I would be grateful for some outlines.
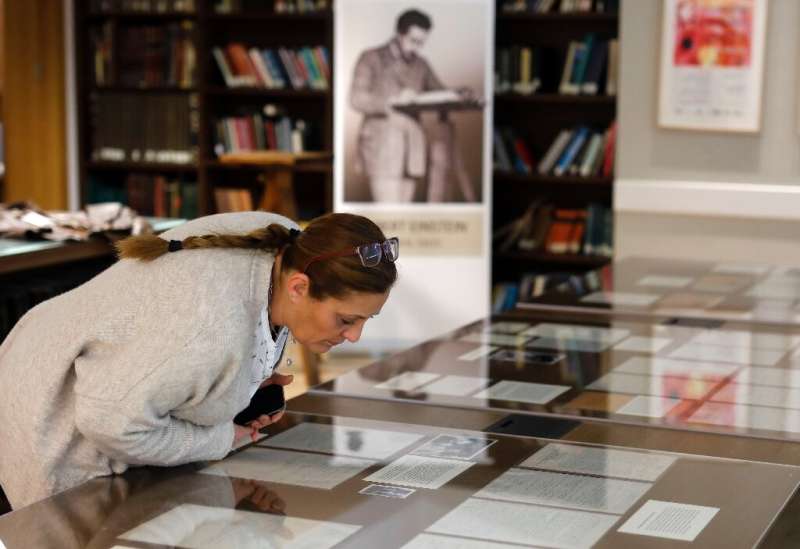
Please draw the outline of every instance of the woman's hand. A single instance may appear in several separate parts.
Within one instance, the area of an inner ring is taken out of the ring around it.
[[[273,375],[261,383],[260,387],[262,388],[266,386],[274,384],[278,385],[285,386],[293,382],[294,376],[292,375],[286,375],[278,373],[273,373]]]

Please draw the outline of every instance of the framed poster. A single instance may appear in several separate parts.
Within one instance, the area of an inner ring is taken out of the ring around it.
[[[678,129],[735,132],[756,132],[760,131],[767,9],[767,0],[663,0],[663,13],[659,81],[658,122],[661,127]]]
[[[388,236],[400,237],[399,280],[383,313],[370,323],[363,340],[392,338],[406,344],[448,331],[488,313],[490,297],[490,251],[491,153],[494,41],[494,0],[337,0],[334,15],[335,106],[334,111],[334,210],[364,215],[374,220]]]

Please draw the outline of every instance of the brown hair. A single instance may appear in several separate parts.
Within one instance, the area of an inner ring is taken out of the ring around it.
[[[180,250],[216,248],[237,248],[258,249],[274,253],[283,252],[281,272],[285,273],[291,270],[301,271],[314,257],[374,242],[383,242],[386,237],[378,226],[366,217],[344,213],[332,213],[314,219],[301,233],[293,235],[284,225],[274,224],[243,234],[213,234],[187,237],[181,241]],[[341,298],[350,293],[383,293],[389,290],[398,278],[395,264],[384,260],[374,267],[364,267],[356,254],[350,256],[338,257],[313,262],[304,273],[311,279],[310,295],[318,301],[327,297]],[[124,239],[116,244],[120,258],[152,261],[169,252],[170,242],[155,235],[141,235]]]

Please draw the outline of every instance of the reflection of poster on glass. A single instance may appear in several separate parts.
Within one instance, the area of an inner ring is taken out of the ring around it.
[[[760,130],[761,104],[767,7],[767,0],[664,0],[660,68],[659,123],[662,127],[697,130],[756,132]]]
[[[466,320],[482,317],[489,308],[489,202],[491,178],[491,100],[493,93],[494,2],[489,0],[337,0],[335,12],[334,211],[362,214],[376,222],[388,236],[397,236],[401,241],[400,278],[393,292],[392,303],[371,325],[364,338],[398,347],[456,328]]]

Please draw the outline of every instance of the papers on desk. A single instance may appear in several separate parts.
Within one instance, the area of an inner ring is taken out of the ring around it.
[[[447,375],[427,385],[423,389],[425,393],[430,394],[450,396],[467,396],[486,387],[490,382],[489,378],[452,375]]]
[[[710,401],[750,405],[758,405],[783,408],[800,409],[800,389],[755,385],[747,385],[735,383],[729,383],[713,394],[709,399]]]
[[[563,472],[594,475],[651,482],[655,482],[677,459],[670,455],[638,452],[572,444],[550,443],[521,463],[519,467],[542,469]]]
[[[720,509],[718,508],[654,500],[649,500],[618,529],[619,532],[692,542],[709,523]]]
[[[750,349],[752,348],[704,344],[689,342],[669,353],[669,357],[703,361],[728,362],[742,365],[773,366],[778,363],[785,354],[784,350]]]
[[[519,336],[530,337],[549,338],[561,340],[576,340],[589,341],[613,344],[621,340],[630,335],[630,330],[619,328],[610,328],[568,324],[541,323],[520,333]]]
[[[363,480],[370,482],[386,484],[393,484],[415,488],[438,489],[474,465],[474,462],[409,455],[405,455],[367,477]]]
[[[391,378],[384,382],[374,386],[373,388],[394,391],[400,391],[411,392],[441,376],[437,374],[422,372],[405,372]]]
[[[424,435],[412,433],[364,428],[333,424],[301,423],[273,437],[267,438],[260,446],[316,452],[378,460],[383,460],[401,451],[422,439]]]
[[[544,384],[503,380],[478,393],[474,394],[473,397],[477,398],[523,402],[535,404],[546,404],[562,394],[570,390],[570,386]]]
[[[258,447],[252,447],[203,469],[199,473],[210,474],[329,490],[360,473],[376,463],[375,461],[354,458],[278,450]]]
[[[713,272],[736,274],[761,275],[766,274],[772,268],[770,265],[750,263],[721,263],[716,265],[712,269]]]
[[[474,458],[481,454],[497,441],[481,436],[454,435],[446,434],[441,434],[413,451],[414,455],[440,458],[469,460]]]
[[[629,359],[613,369],[614,373],[634,374],[646,376],[677,377],[684,377],[710,379],[722,379],[730,376],[740,370],[740,366],[707,362],[698,362],[658,357],[645,357],[637,356]]]
[[[656,294],[613,292],[603,292],[601,291],[588,294],[580,299],[581,302],[603,304],[617,306],[648,307],[660,299],[661,296]]]
[[[796,335],[767,332],[753,332],[741,330],[706,330],[694,336],[691,341],[692,343],[758,349],[787,351],[797,347],[800,342],[800,336]]]
[[[192,504],[183,504],[121,535],[121,539],[151,544],[184,547],[190,549],[216,549],[220,547],[235,547],[239,549],[261,548],[266,547],[286,549],[314,548],[327,549],[340,543],[358,531],[362,526],[231,509],[210,507]]]
[[[630,415],[653,418],[663,418],[673,410],[682,401],[679,399],[654,396],[636,396],[627,403],[613,412],[617,414]]]
[[[426,530],[431,533],[466,537],[497,542],[514,543],[527,546],[534,545],[541,545],[549,547],[591,547],[617,522],[618,516],[596,513],[474,498],[469,498]]]
[[[649,286],[673,288],[682,288],[688,286],[694,279],[691,277],[678,276],[662,275],[647,275],[638,280],[636,284],[640,286]]]
[[[769,368],[751,367],[742,369],[736,376],[734,381],[738,383],[754,385],[776,386],[781,387],[800,388],[800,370],[795,369]]]
[[[623,514],[652,487],[650,483],[645,482],[597,477],[565,473],[511,468],[475,494],[476,497],[530,504],[535,504],[617,514]]]

